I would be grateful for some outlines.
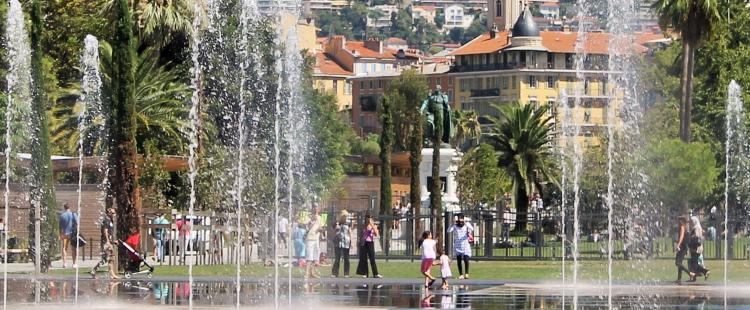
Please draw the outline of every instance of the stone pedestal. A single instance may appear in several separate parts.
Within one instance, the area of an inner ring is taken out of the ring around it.
[[[459,207],[458,203],[456,175],[462,154],[451,148],[440,148],[440,178],[445,178],[443,184],[443,193],[442,197],[443,211],[458,211]],[[429,214],[430,204],[428,186],[428,178],[432,178],[432,172],[433,148],[424,148],[421,153],[422,159],[419,169],[420,175],[420,198],[422,202],[422,214]]]

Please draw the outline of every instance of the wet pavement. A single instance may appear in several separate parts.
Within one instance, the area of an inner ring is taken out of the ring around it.
[[[195,309],[214,309],[235,308],[239,302],[240,308],[274,308],[277,303],[280,309],[347,309],[364,307],[378,309],[408,309],[425,308],[448,309],[464,308],[479,309],[559,309],[564,308],[599,309],[608,308],[607,286],[595,283],[579,285],[576,289],[569,287],[564,288],[558,283],[520,283],[494,284],[475,281],[453,285],[447,290],[426,290],[413,279],[391,279],[386,281],[377,279],[327,279],[308,282],[295,280],[290,287],[283,281],[279,288],[280,295],[276,300],[273,282],[266,279],[244,279],[237,295],[237,287],[232,280],[212,281],[204,277],[196,279],[192,289],[192,303]],[[12,309],[57,309],[61,305],[79,304],[81,309],[118,309],[134,307],[141,309],[185,309],[190,303],[190,284],[184,279],[177,281],[168,281],[161,278],[120,281],[96,280],[81,278],[76,289],[76,281],[68,277],[60,279],[47,279],[40,281],[39,296],[35,294],[35,281],[21,277],[8,280],[8,302]],[[724,309],[724,291],[722,287],[705,285],[629,284],[624,283],[613,286],[613,305],[618,309]],[[727,292],[727,309],[750,309],[750,286],[733,285]],[[34,303],[38,296],[40,304]]]

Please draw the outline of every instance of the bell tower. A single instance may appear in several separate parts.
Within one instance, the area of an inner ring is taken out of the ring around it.
[[[488,12],[487,25],[488,29],[492,29],[495,24],[500,31],[512,29],[513,25],[521,14],[528,0],[488,0]]]

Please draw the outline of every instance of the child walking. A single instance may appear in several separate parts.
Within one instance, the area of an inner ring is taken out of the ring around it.
[[[438,248],[437,253],[439,257],[439,264],[441,267],[441,274],[442,284],[441,289],[445,290],[449,288],[448,279],[452,277],[452,274],[450,266],[450,260],[449,256],[445,254],[442,248]]]
[[[425,278],[425,288],[429,288],[434,283],[436,279],[430,274],[430,270],[434,263],[436,258],[436,242],[433,238],[431,231],[424,231],[419,242],[422,254],[421,271]]]

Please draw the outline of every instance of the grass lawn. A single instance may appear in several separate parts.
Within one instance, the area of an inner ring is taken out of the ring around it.
[[[471,261],[471,279],[496,279],[520,281],[527,280],[556,280],[561,278],[560,261],[493,261],[475,262]],[[613,275],[616,280],[639,281],[673,281],[677,275],[672,260],[653,260],[644,262],[634,261],[615,261],[613,267]],[[385,278],[419,278],[419,262],[401,261],[378,261],[378,269]],[[579,280],[607,280],[607,261],[580,261]],[[236,267],[228,264],[223,266],[193,266],[193,276],[222,276],[232,278],[236,273]],[[750,282],[750,261],[744,260],[738,260],[729,262],[729,280],[736,282]],[[242,276],[251,277],[273,277],[274,267],[265,267],[260,264],[250,264],[242,267],[241,272]],[[187,266],[156,266],[155,276],[187,276]],[[711,260],[706,262],[707,267],[712,270],[710,282],[723,282],[723,261],[715,261]],[[566,279],[572,279],[572,261],[566,261]],[[51,275],[73,274],[74,270],[52,270]],[[324,277],[330,276],[330,266],[324,266],[319,269]],[[292,270],[295,277],[300,277],[303,273],[295,266]],[[280,268],[281,276],[285,277],[288,271],[287,266]],[[357,259],[352,261],[352,276],[356,267]],[[454,262],[452,266],[453,274],[457,275],[457,268]],[[439,268],[433,268],[433,275],[439,275]],[[84,274],[89,270],[81,270]]]

